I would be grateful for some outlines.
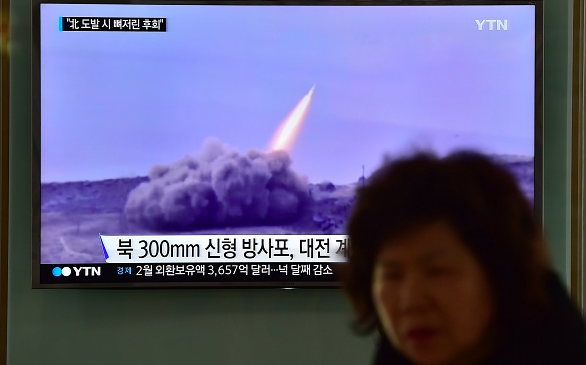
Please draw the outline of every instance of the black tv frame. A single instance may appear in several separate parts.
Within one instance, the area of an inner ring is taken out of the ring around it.
[[[185,0],[174,0],[168,1],[162,0],[32,0],[32,50],[31,54],[32,74],[32,102],[31,139],[32,159],[31,163],[32,241],[32,289],[144,289],[165,288],[169,289],[190,288],[261,288],[278,289],[301,288],[340,288],[338,282],[320,283],[292,282],[237,282],[215,283],[195,282],[119,283],[44,284],[40,283],[41,253],[41,213],[40,209],[41,195],[41,106],[40,15],[41,4],[67,4],[134,5],[228,5],[251,6],[434,6],[459,5],[464,6],[535,5],[535,87],[534,162],[534,213],[539,222],[543,223],[543,143],[544,93],[544,33],[543,0],[503,0],[499,1],[485,0],[381,0],[377,1],[365,0],[315,0],[311,1],[301,0]]]

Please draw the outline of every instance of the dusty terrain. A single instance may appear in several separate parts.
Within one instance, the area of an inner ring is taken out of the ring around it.
[[[98,234],[115,235],[155,234],[160,233],[133,225],[127,221],[123,212],[129,192],[149,178],[143,177],[112,179],[108,180],[41,184],[41,263],[99,263],[104,261]],[[309,184],[311,202],[297,219],[289,224],[276,226],[235,227],[166,233],[186,234],[343,234],[345,221],[351,209],[357,184],[341,185],[337,186],[331,183]],[[533,200],[533,160],[525,158],[500,157],[517,177],[528,198]]]

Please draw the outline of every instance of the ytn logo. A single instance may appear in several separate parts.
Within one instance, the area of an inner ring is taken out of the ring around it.
[[[73,274],[78,277],[81,276],[101,276],[101,267],[72,267],[74,268],[67,267],[59,268],[61,267],[56,267],[52,270],[52,274],[56,277],[63,276],[69,276]]]
[[[476,23],[479,31],[487,30],[490,31],[504,31],[508,30],[508,20],[499,20],[494,19],[490,20],[475,20]]]

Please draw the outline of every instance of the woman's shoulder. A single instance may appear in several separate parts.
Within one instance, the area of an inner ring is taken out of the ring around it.
[[[506,337],[506,342],[497,353],[499,358],[498,363],[546,365],[562,364],[567,365],[586,365],[586,326],[582,315],[572,300],[565,286],[557,274],[552,271],[548,274],[548,292],[551,304],[541,318],[537,321],[514,331]]]

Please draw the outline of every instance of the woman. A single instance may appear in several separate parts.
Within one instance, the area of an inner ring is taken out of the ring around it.
[[[429,153],[421,153],[386,164],[373,175],[359,192],[357,201],[347,227],[352,252],[345,270],[340,273],[343,286],[354,306],[356,315],[356,330],[365,333],[380,329],[381,337],[374,364],[455,365],[497,364],[566,365],[586,364],[586,340],[583,320],[557,277],[550,267],[540,226],[534,217],[532,208],[520,190],[514,177],[503,167],[481,154],[463,151],[441,158]]]

